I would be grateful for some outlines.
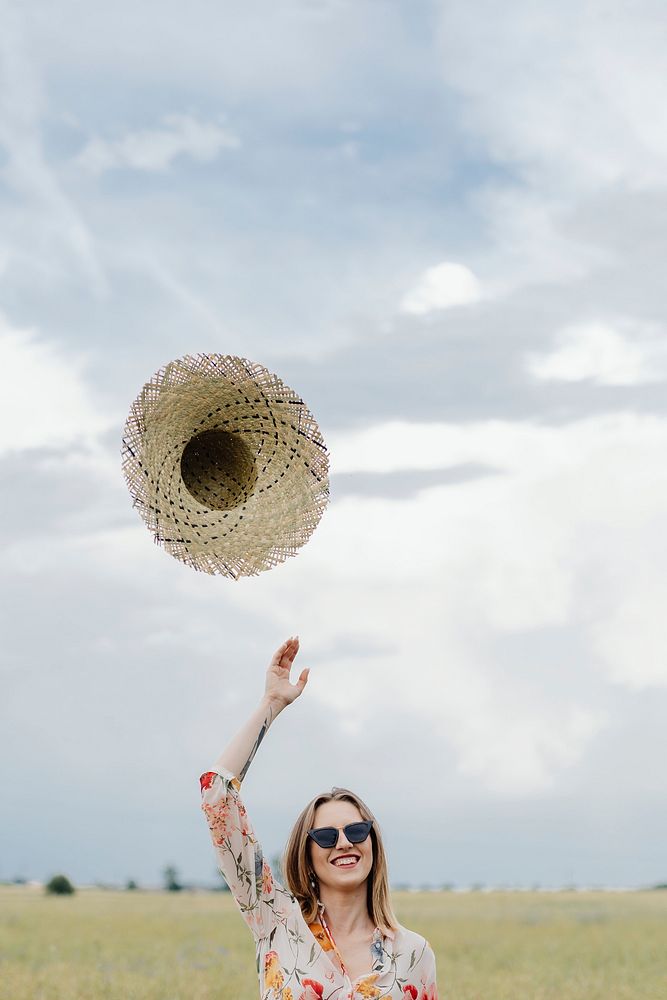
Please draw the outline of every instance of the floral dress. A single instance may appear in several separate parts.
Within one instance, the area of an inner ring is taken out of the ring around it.
[[[220,869],[256,942],[257,962],[261,1000],[366,1000],[370,998],[389,998],[393,1000],[437,1000],[434,955],[425,938],[400,926],[395,933],[383,933],[376,928],[369,955],[369,971],[354,981],[350,979],[327,924],[323,907],[317,922],[308,925],[294,896],[278,883],[263,855],[239,794],[240,783],[231,772],[221,769],[201,775],[202,806],[208,822]]]

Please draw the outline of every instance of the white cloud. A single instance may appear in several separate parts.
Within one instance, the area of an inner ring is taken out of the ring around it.
[[[645,553],[646,561],[635,567],[636,574],[623,600],[619,601],[609,617],[602,617],[590,627],[592,646],[607,666],[611,679],[617,683],[636,691],[650,687],[667,684],[667,643],[665,639],[665,609],[667,605],[667,587],[664,577],[664,569],[647,549]]]
[[[524,423],[508,423],[499,419],[467,424],[396,421],[374,425],[351,432],[329,435],[332,471],[337,474],[360,472],[385,473],[407,470],[422,470],[443,468],[473,462],[485,463],[491,467],[508,470],[522,467],[526,454],[531,454],[534,473],[553,465],[553,454],[566,448],[560,429]],[[544,451],[542,447],[547,441],[550,451]]]
[[[222,149],[237,149],[240,145],[240,139],[220,123],[201,121],[190,115],[182,114],[172,114],[163,116],[162,127],[131,132],[116,140],[105,140],[98,137],[91,139],[77,157],[77,162],[92,173],[99,174],[107,170],[127,168],[146,171],[165,171],[178,156],[187,156],[199,162],[210,162],[218,156]]]
[[[653,332],[635,331],[634,340],[607,324],[599,321],[570,326],[562,330],[557,337],[557,348],[548,354],[531,356],[527,362],[528,371],[537,378],[547,380],[577,381],[590,380],[605,385],[636,385],[660,381],[667,376],[667,348],[662,337]]]
[[[118,52],[123,52],[123,80],[135,86],[146,82],[151,89],[166,86],[190,93],[195,86],[202,94],[220,94],[242,103],[258,97],[265,113],[276,99],[325,116],[333,103],[338,115],[345,116],[360,102],[340,99],[340,91],[354,86],[355,76],[341,72],[342,61],[353,67],[363,61],[364,69],[386,56],[392,49],[399,64],[414,54],[400,12],[387,5],[379,14],[374,4],[344,2],[275,4],[264,0],[243,6],[226,2],[213,6],[206,0],[193,0],[186,11],[180,0],[161,0],[158,17],[149,18],[129,0],[118,0],[112,11],[94,4],[82,5],[79,0],[63,0],[56,14],[50,5],[37,4],[27,11],[35,48],[46,65],[63,67],[89,81],[93,67],[102,81],[119,73]]]
[[[67,446],[76,443],[89,443],[110,424],[109,418],[102,412],[98,402],[93,399],[83,379],[81,359],[66,356],[54,345],[36,336],[32,331],[13,329],[0,314],[0,454],[24,449]]]
[[[22,12],[14,5],[3,5],[0,39],[0,152],[4,146],[5,156],[0,156],[0,176],[14,193],[9,210],[3,205],[1,234],[7,245],[0,253],[10,263],[15,257],[24,266],[30,264],[39,276],[66,270],[70,258],[84,273],[87,280],[100,295],[107,287],[93,238],[74,200],[70,197],[44,151],[42,137],[42,121],[47,109],[47,103],[25,34]]]
[[[259,600],[286,632],[295,631],[295,607],[305,648],[323,658],[313,677],[312,693],[338,710],[349,728],[381,734],[381,717],[400,701],[407,717],[441,735],[442,754],[455,756],[460,772],[500,794],[531,794],[546,787],[579,761],[608,719],[604,708],[584,694],[593,677],[633,688],[667,684],[667,658],[662,630],[663,569],[667,553],[667,482],[662,474],[667,440],[667,420],[623,414],[593,418],[560,428],[498,421],[466,425],[412,425],[395,423],[338,436],[331,448],[338,468],[385,470],[475,462],[495,466],[503,473],[425,490],[412,500],[344,499],[334,504],[300,557],[248,586],[231,589],[230,599],[250,607]],[[570,678],[579,672],[581,683],[572,688],[542,670],[553,658],[554,633],[580,637],[579,660],[564,646],[562,672]],[[327,654],[347,635],[381,649],[377,656]],[[509,666],[497,656],[505,637],[523,637],[527,644]]]
[[[446,309],[451,307],[469,304],[479,301],[481,294],[480,283],[470,269],[458,263],[445,261],[429,268],[423,274],[412,289],[408,291],[402,300],[400,307],[402,312],[414,315],[423,315],[433,311]]]
[[[659,0],[643,0],[626,7],[618,6],[611,18],[604,3],[567,0],[556,8],[547,1],[519,0],[507,8],[488,0],[472,5],[462,0],[448,0],[440,5],[440,46],[443,74],[452,87],[465,96],[467,120],[472,129],[481,129],[489,139],[495,159],[520,164],[531,181],[538,170],[543,182],[558,190],[571,185],[590,187],[625,182],[642,186],[663,185],[667,160],[667,84],[665,79],[663,44],[664,9]]]
[[[575,707],[565,708],[553,714],[544,703],[536,712],[536,705],[524,706],[509,725],[507,714],[498,712],[498,705],[491,700],[484,715],[472,708],[477,730],[470,725],[470,720],[458,725],[460,731],[460,770],[465,775],[486,781],[497,792],[513,795],[534,792],[550,785],[556,774],[578,763],[591,742],[606,724],[607,720],[603,712]]]
[[[648,271],[657,287],[660,280],[652,262],[662,254],[661,240],[652,247],[646,224],[632,233],[638,193],[655,196],[664,191],[667,172],[667,79],[664,73],[663,35],[664,10],[659,0],[640,0],[630,6],[617,5],[611,18],[601,0],[567,0],[557,8],[546,0],[520,0],[508,7],[484,0],[472,5],[462,0],[438,2],[438,47],[442,79],[460,99],[460,123],[499,171],[475,187],[470,200],[483,223],[486,243],[472,258],[485,273],[485,286],[508,292],[535,284],[570,285],[574,299],[581,290],[572,284],[604,267],[613,298],[645,285]],[[615,253],[627,232],[631,241]],[[659,286],[653,294],[662,312]],[[611,207],[602,203],[606,195],[615,200]],[[610,302],[603,289],[599,305]],[[597,219],[590,225],[590,208]],[[644,310],[651,301],[641,297]],[[640,262],[644,252],[649,268]]]

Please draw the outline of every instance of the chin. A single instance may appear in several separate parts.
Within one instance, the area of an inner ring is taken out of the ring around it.
[[[368,880],[370,873],[369,871],[356,871],[344,872],[332,873],[331,877],[320,880],[321,884],[329,885],[336,888],[347,887],[352,887],[356,888],[360,885],[365,884]]]

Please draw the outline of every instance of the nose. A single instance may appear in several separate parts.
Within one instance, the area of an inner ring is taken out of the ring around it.
[[[343,827],[338,832],[338,837],[336,845],[337,849],[350,847],[352,846],[351,842],[347,838]]]

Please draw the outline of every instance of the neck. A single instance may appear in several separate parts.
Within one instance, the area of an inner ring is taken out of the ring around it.
[[[343,891],[322,886],[320,893],[320,899],[324,906],[326,921],[333,935],[336,940],[349,936],[372,935],[374,926],[368,913],[366,883],[352,890]]]

